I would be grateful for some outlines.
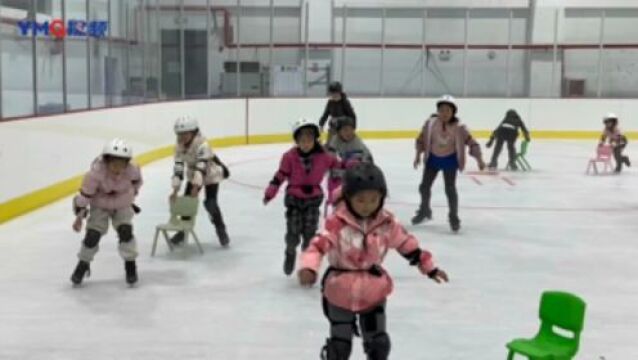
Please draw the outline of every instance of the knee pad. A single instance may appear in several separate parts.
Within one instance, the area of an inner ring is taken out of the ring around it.
[[[132,225],[128,224],[125,224],[121,225],[116,229],[118,234],[119,240],[121,242],[128,242],[132,240],[133,236],[133,230]]]
[[[364,349],[368,360],[384,360],[388,359],[391,347],[390,339],[387,333],[383,332],[376,335],[370,340],[364,343]]]
[[[97,231],[92,229],[88,229],[86,232],[85,237],[83,241],[85,247],[91,249],[97,246],[101,237],[101,233]]]
[[[327,339],[326,342],[322,350],[321,357],[322,360],[348,360],[350,356],[352,348],[352,344],[351,341],[333,337],[334,338]]]
[[[366,332],[374,333],[380,331],[385,331],[385,310],[384,306],[378,306],[372,311],[364,315],[361,315],[361,321],[363,329]],[[416,256],[420,257],[421,253],[420,252]],[[379,327],[379,321],[383,322]]]

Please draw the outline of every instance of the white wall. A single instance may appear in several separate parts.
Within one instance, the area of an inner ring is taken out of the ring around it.
[[[247,103],[245,99],[188,101],[126,107],[0,123],[0,168],[2,172],[0,179],[0,203],[85,172],[93,159],[99,154],[104,143],[114,137],[122,137],[130,141],[137,155],[175,142],[172,126],[174,119],[180,115],[189,114],[199,119],[203,133],[210,138],[234,136],[290,133],[292,124],[300,117],[318,119],[326,102],[324,98],[281,99],[249,99],[248,104],[248,123],[245,110]],[[601,117],[611,110],[620,116],[622,128],[627,131],[638,131],[638,121],[634,116],[638,111],[638,100],[570,100],[548,99],[459,99],[460,117],[472,130],[492,130],[509,108],[517,109],[532,130],[584,130],[597,131],[601,129]],[[352,102],[358,115],[358,122],[360,130],[418,130],[429,114],[435,111],[435,98],[353,98]]]
[[[126,138],[132,145],[136,155],[171,144],[175,141],[172,125],[178,115],[191,114],[199,118],[203,133],[212,138],[240,135],[244,135],[245,113],[245,101],[241,99],[221,101],[197,101],[166,103],[95,111],[14,121],[0,124],[0,165],[5,167],[0,178],[0,202],[10,199],[82,173],[86,171],[90,163],[100,152],[105,142],[114,137]]]

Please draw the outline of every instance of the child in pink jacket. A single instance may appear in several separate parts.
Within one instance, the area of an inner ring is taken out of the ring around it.
[[[132,220],[134,213],[139,210],[133,202],[142,184],[142,176],[138,166],[130,162],[132,155],[132,148],[123,139],[114,139],[105,146],[101,156],[92,163],[90,171],[84,176],[80,192],[73,200],[73,208],[77,218],[72,228],[77,232],[81,231],[83,219],[88,215],[86,231],[78,256],[79,261],[71,277],[72,284],[79,285],[90,270],[90,264],[98,250],[98,244],[101,237],[107,233],[109,221],[118,234],[120,256],[125,260],[126,281],[130,284],[137,282],[136,259],[138,253],[135,239],[133,233]]]
[[[289,276],[294,270],[296,255],[296,249],[300,242],[300,238],[303,238],[302,249],[306,248],[317,230],[320,214],[320,207],[323,201],[323,192],[321,186],[324,177],[329,170],[342,167],[340,161],[334,156],[325,151],[319,141],[320,130],[317,125],[302,118],[294,127],[293,135],[296,145],[284,154],[281,160],[279,168],[266,190],[263,201],[265,205],[274,198],[283,182],[288,181],[285,198],[287,229],[285,237],[286,245],[284,267],[284,273]]]
[[[370,163],[360,163],[347,170],[344,176],[343,195],[344,201],[326,221],[323,231],[315,237],[301,258],[301,269],[298,273],[300,283],[307,286],[315,284],[323,256],[327,256],[330,265],[323,276],[322,285],[324,312],[330,322],[330,336],[322,351],[322,360],[348,360],[351,353],[353,335],[358,333],[356,324],[357,316],[368,360],[386,360],[390,351],[390,338],[386,332],[385,303],[393,288],[392,279],[381,265],[389,249],[395,249],[422,273],[439,283],[448,281],[447,273],[435,266],[430,253],[419,248],[418,241],[401,226],[393,214],[383,208],[387,188],[382,170]]]

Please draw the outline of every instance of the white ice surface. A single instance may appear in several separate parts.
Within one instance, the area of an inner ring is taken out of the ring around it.
[[[170,255],[162,242],[157,257],[149,257],[155,224],[167,220],[167,196],[169,191],[170,159],[143,168],[146,183],[137,202],[144,209],[134,222],[140,253],[138,261],[140,283],[132,289],[124,284],[122,262],[117,253],[114,230],[101,240],[101,249],[92,265],[92,275],[81,288],[73,288],[68,279],[75,265],[81,236],[71,231],[72,216],[69,198],[0,226],[0,359],[156,359],[317,359],[329,327],[321,311],[319,288],[303,289],[282,274],[284,219],[281,193],[269,207],[261,205],[262,189],[272,177],[286,144],[225,149],[217,152],[231,167],[232,179],[221,186],[220,201],[232,240],[231,249],[221,249],[203,210],[196,228],[204,241],[205,255],[198,255],[193,245]],[[545,289],[563,289],[580,295],[589,303],[579,359],[638,360],[638,183],[633,168],[619,176],[584,176],[584,168],[595,144],[575,141],[535,142],[531,144],[529,157],[535,171],[528,173],[503,173],[514,185],[498,177],[461,175],[458,182],[463,228],[459,235],[449,233],[442,178],[438,179],[433,191],[434,221],[419,227],[408,226],[451,276],[451,283],[440,287],[421,275],[396,254],[391,254],[385,263],[397,285],[388,305],[388,329],[393,341],[392,360],[505,359],[505,343],[513,337],[533,336],[538,326],[537,312],[540,293]],[[370,141],[376,161],[385,169],[391,193],[388,205],[406,224],[416,208],[420,173],[411,169],[412,141]],[[360,341],[356,339],[352,359],[364,359]]]

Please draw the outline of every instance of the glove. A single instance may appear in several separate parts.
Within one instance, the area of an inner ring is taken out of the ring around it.
[[[230,173],[228,168],[224,165],[222,165],[222,171],[223,177],[224,179],[228,179],[230,177]]]
[[[302,269],[298,271],[298,275],[299,281],[302,286],[312,286],[317,280],[317,275],[313,270],[307,269]]]
[[[493,139],[491,139],[486,143],[486,147],[489,148],[491,147],[493,143]]]
[[[82,207],[74,206],[74,215],[78,216],[76,217],[86,218],[88,212],[86,207]]]
[[[135,214],[137,214],[141,213],[141,208],[135,204],[131,204],[131,206]]]
[[[268,203],[269,202],[276,196],[278,189],[278,187],[272,184],[270,185],[269,185],[265,192],[264,199],[264,203]]]

